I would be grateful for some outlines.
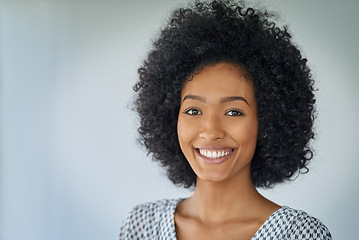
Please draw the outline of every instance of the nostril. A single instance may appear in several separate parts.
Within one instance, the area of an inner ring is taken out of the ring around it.
[[[211,140],[218,140],[224,138],[226,134],[225,133],[225,132],[221,127],[217,125],[212,124],[209,126],[204,126],[202,130],[200,132],[200,137],[204,139]]]
[[[204,139],[211,140],[219,140],[224,138],[225,137],[225,133],[223,132],[218,131],[216,132],[204,132],[200,133],[200,137]]]

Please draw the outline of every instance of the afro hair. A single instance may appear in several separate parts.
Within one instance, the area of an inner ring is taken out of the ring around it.
[[[258,111],[259,130],[256,150],[251,163],[251,176],[255,186],[267,188],[308,171],[307,164],[314,155],[308,143],[314,138],[313,127],[315,113],[314,83],[306,59],[302,57],[298,47],[294,44],[286,26],[279,28],[274,21],[275,15],[265,10],[256,10],[246,7],[243,1],[236,1],[195,2],[188,7],[175,10],[155,41],[147,57],[139,70],[139,81],[134,87],[136,94],[135,108],[140,118],[140,141],[156,161],[166,168],[169,178],[174,183],[188,188],[196,185],[196,176],[180,149],[177,133],[177,128],[181,91],[185,81],[203,66],[223,62],[228,62],[239,66],[248,72],[253,83]]]

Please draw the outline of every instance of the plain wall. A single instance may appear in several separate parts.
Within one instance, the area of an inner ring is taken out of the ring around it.
[[[140,0],[133,1],[85,0],[1,0],[0,5],[0,109],[0,240],[117,239],[121,224],[127,212],[136,204],[157,199],[185,197],[192,193],[188,190],[177,188],[167,179],[163,170],[153,163],[136,141],[137,117],[130,109],[133,96],[132,87],[137,80],[137,69],[146,55],[153,39],[168,16],[169,10],[186,1],[166,0]],[[357,25],[359,21],[359,1],[353,0],[338,1],[334,0],[305,1],[272,0],[265,3],[269,8],[280,12],[281,21],[288,24],[294,37],[308,59],[316,80],[318,117],[316,124],[317,139],[314,144],[316,151],[308,174],[299,177],[296,181],[278,186],[271,190],[260,190],[264,195],[280,204],[302,209],[319,218],[329,227],[335,239],[356,239],[359,210],[358,173],[359,99],[358,95],[359,31]]]

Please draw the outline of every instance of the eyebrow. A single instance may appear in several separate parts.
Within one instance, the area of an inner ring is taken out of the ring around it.
[[[224,103],[234,101],[240,100],[238,101],[243,101],[248,105],[250,106],[248,102],[244,97],[238,96],[230,96],[232,97],[228,97],[221,99],[221,101],[219,102]]]
[[[183,102],[187,99],[197,100],[202,102],[206,103],[206,99],[203,97],[196,95],[187,95],[183,98],[182,102]]]
[[[225,103],[233,101],[242,101],[246,103],[246,104],[250,106],[248,102],[244,97],[238,96],[233,96],[229,97],[221,98],[220,103]],[[206,103],[206,98],[196,95],[187,95],[183,98],[182,102],[183,102],[187,99],[197,100],[201,102]]]

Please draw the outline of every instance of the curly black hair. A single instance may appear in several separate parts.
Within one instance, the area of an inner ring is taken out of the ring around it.
[[[298,48],[293,42],[287,27],[278,27],[274,20],[276,15],[266,10],[256,10],[246,7],[243,1],[224,1],[196,2],[186,8],[174,10],[168,23],[162,30],[143,64],[138,70],[140,80],[133,88],[138,95],[134,107],[140,118],[140,141],[147,149],[149,154],[167,169],[168,177],[176,184],[187,188],[196,185],[196,176],[179,147],[177,128],[181,91],[184,84],[200,68],[206,65],[222,62],[232,63],[245,69],[250,75],[254,88],[258,111],[259,130],[256,150],[251,163],[251,174],[253,182],[256,187],[270,188],[277,183],[292,179],[300,173],[308,172],[307,165],[314,155],[309,144],[314,137],[313,124],[315,113],[314,82],[305,58],[303,58]]]

